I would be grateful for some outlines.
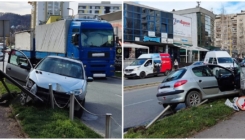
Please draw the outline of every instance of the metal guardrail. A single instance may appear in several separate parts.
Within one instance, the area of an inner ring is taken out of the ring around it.
[[[70,120],[74,121],[74,108],[75,100],[81,108],[88,113],[96,116],[101,116],[106,118],[105,133],[105,138],[111,138],[111,119],[120,127],[122,128],[122,126],[113,118],[111,113],[101,114],[96,114],[89,111],[83,107],[77,99],[74,94],[72,94],[70,95],[70,99],[68,101],[65,105],[65,106],[61,106],[57,103],[55,98],[53,94],[52,86],[53,85],[49,84],[49,92],[51,100],[51,108],[55,109],[54,108],[54,103],[57,107],[62,108],[63,108],[68,105],[68,103],[70,103],[69,112],[69,116]]]

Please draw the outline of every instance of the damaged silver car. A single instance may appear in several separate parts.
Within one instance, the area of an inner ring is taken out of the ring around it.
[[[54,99],[56,105],[60,107],[70,106],[69,105],[70,94],[74,94],[76,99],[78,100],[80,104],[84,106],[85,102],[85,98],[87,91],[87,82],[93,81],[92,77],[87,78],[85,72],[82,61],[74,60],[69,58],[58,56],[49,56],[41,60],[34,68],[27,57],[26,57],[24,53],[20,51],[12,50],[11,54],[9,57],[8,63],[6,67],[6,73],[17,81],[23,85],[34,94],[35,94],[44,100],[44,101],[49,102],[50,100],[49,88],[49,84],[51,84],[53,89]],[[83,109],[75,102],[75,116],[82,117]],[[27,95],[23,94],[21,97],[21,103],[24,104],[30,101]]]

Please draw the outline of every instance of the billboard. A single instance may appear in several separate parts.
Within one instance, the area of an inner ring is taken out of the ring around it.
[[[191,18],[186,17],[178,15],[175,15],[174,13],[173,18],[173,28],[174,36],[173,41],[174,43],[185,44],[192,45],[192,37],[191,33],[192,31],[192,27]]]

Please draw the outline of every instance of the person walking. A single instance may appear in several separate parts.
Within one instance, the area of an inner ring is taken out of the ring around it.
[[[178,63],[177,59],[175,59],[174,64],[174,69],[177,70],[178,68]]]

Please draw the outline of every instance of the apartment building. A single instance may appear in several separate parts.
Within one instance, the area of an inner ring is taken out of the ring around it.
[[[34,1],[32,2],[28,2],[31,6],[32,4],[31,18],[32,16],[31,23],[31,28],[35,28],[35,26],[39,25],[46,22],[50,16],[55,15],[59,15],[63,18],[68,18],[69,14],[69,10],[66,8],[69,8],[69,2],[62,2],[52,1],[44,2]]]
[[[78,6],[78,15],[76,15],[76,17],[81,18],[95,18],[93,17],[98,16],[106,14],[115,12],[120,11],[121,11],[122,5],[123,4],[113,4],[109,2],[111,1],[103,1],[100,3],[79,3]]]
[[[244,39],[245,39],[244,35],[245,15],[245,11],[241,11],[241,13],[233,14],[229,14],[225,15],[223,14],[216,16],[214,28],[215,35],[214,33],[215,40],[214,45],[218,47],[220,47],[221,50],[226,50],[230,52],[230,54],[234,53],[238,53],[239,54],[243,52],[245,52],[245,43]]]

